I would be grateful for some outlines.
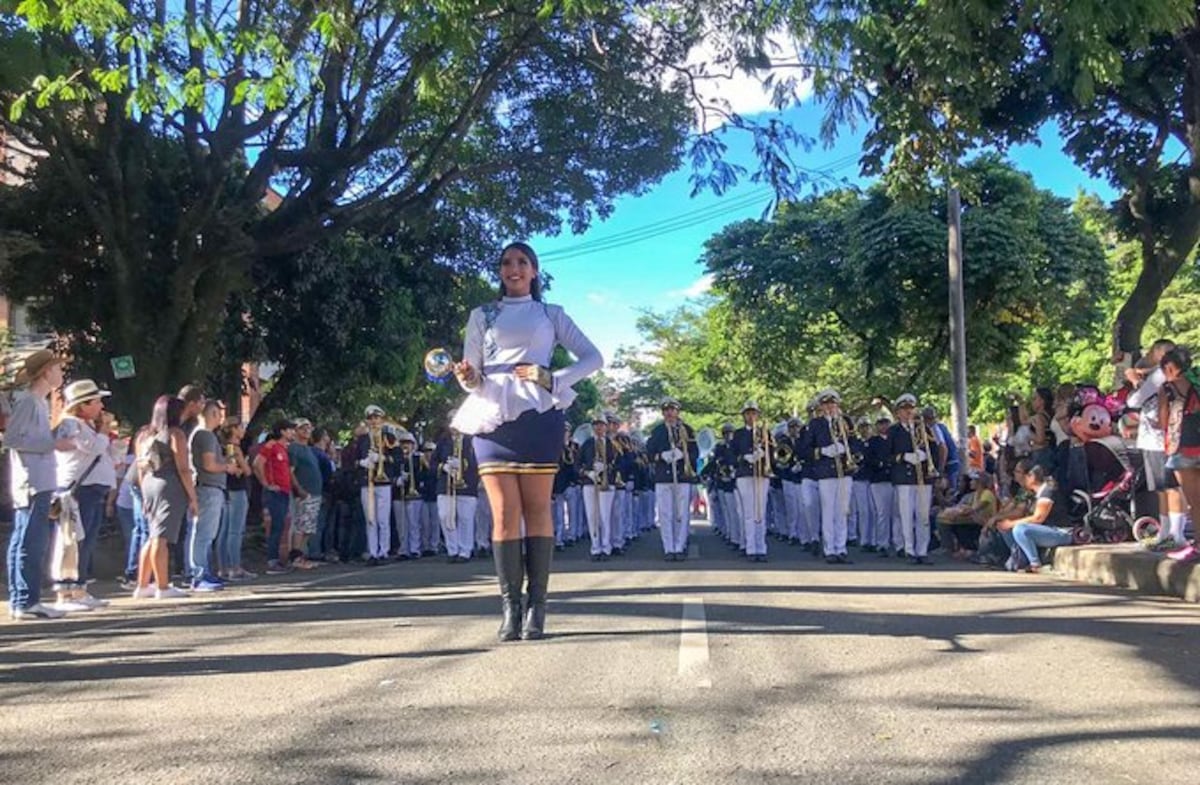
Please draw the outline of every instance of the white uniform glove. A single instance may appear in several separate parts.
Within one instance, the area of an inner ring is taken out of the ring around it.
[[[754,462],[762,461],[766,454],[762,448],[757,448],[753,454]]]
[[[594,482],[598,482],[598,475],[596,471],[588,471],[583,473],[586,477]]]
[[[820,448],[820,453],[826,457],[833,457],[838,455],[838,447],[841,445],[832,444]]]
[[[368,453],[368,456],[358,461],[358,466],[368,469],[374,467],[379,461],[379,454],[373,451]]]
[[[916,454],[919,461],[926,461],[929,457],[927,452],[923,450],[917,449]]]
[[[679,448],[672,448],[672,449],[665,451],[660,454],[661,459],[665,462],[670,463],[680,460],[685,456]]]
[[[903,460],[910,464],[915,466],[922,462],[918,452],[907,452],[903,454]]]
[[[750,453],[742,456],[742,460],[748,463],[754,463],[756,460],[756,453]]]
[[[836,443],[834,446],[836,455],[844,455],[847,451],[845,445],[841,443]]]
[[[607,467],[607,463],[600,461],[595,461],[593,467],[594,473],[599,474],[605,471]]]
[[[461,468],[461,460],[457,458],[452,457],[447,458],[443,466],[443,470],[449,474],[457,474]]]

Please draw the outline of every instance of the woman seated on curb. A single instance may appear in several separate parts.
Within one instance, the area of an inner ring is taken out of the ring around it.
[[[1011,530],[1019,520],[1027,516],[1031,508],[1032,499],[1025,486],[1026,473],[1032,468],[1032,461],[1027,458],[1017,462],[1012,472],[1014,491],[1010,497],[996,513],[984,521],[977,554],[970,559],[973,563],[996,567],[1003,565],[1010,554],[1007,538]]]
[[[956,505],[940,512],[937,517],[938,534],[943,547],[952,558],[961,560],[972,556],[977,545],[979,533],[983,525],[996,514],[997,500],[992,488],[992,479],[988,473],[974,473],[970,478],[970,492]]]
[[[1039,547],[1047,548],[1069,545],[1073,542],[1071,528],[1050,525],[1057,520],[1054,509],[1054,485],[1043,466],[1034,466],[1025,474],[1024,485],[1034,496],[1034,506],[1030,515],[1014,520],[1011,531],[1003,533],[1013,552],[1008,564],[1010,571],[1016,571],[1020,552],[1028,561],[1028,572],[1035,573],[1041,569]]]

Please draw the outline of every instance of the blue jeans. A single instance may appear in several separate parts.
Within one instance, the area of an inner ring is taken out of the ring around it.
[[[127,558],[124,573],[125,577],[130,580],[136,579],[139,554],[148,534],[144,518],[140,509],[140,502],[135,499],[135,507],[129,508],[116,506],[117,517],[127,548]]]
[[[229,570],[241,568],[241,555],[249,506],[249,498],[246,490],[234,490],[229,492],[222,511],[221,526],[217,544],[218,561],[222,569]]]
[[[12,610],[24,610],[39,603],[44,568],[50,536],[51,526],[48,515],[53,492],[47,491],[32,496],[29,507],[15,508],[13,528],[7,553],[7,562],[9,601]]]
[[[110,487],[99,485],[86,485],[76,489],[74,495],[79,507],[81,522],[84,532],[84,538],[79,544],[79,584],[84,586],[88,579],[93,578],[92,570],[95,552],[98,545],[99,533],[104,520],[106,498]]]
[[[1019,524],[1012,529],[1012,537],[1027,557],[1031,565],[1040,566],[1038,547],[1058,547],[1072,544],[1073,540],[1070,530],[1063,529],[1037,524]]]
[[[210,555],[219,530],[220,522],[225,500],[225,495],[222,489],[206,486],[198,486],[196,490],[198,503],[198,515],[193,519],[188,544],[188,554],[189,574],[194,582],[211,576]]]
[[[290,494],[282,492],[263,490],[263,504],[270,516],[271,522],[267,545],[267,562],[279,561],[279,555],[283,531],[285,527],[290,505]]]

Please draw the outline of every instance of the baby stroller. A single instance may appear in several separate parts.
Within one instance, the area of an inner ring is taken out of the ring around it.
[[[1134,494],[1143,480],[1140,462],[1135,468],[1126,456],[1120,439],[1115,436],[1087,442],[1084,447],[1088,468],[1089,488],[1075,490],[1071,499],[1071,520],[1078,521],[1071,530],[1075,544],[1124,542],[1132,538],[1136,529],[1145,525],[1146,518],[1135,521],[1131,512]]]

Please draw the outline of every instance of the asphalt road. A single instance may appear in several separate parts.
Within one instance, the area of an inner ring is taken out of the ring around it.
[[[1059,582],[1048,576],[1012,575],[948,564],[919,569],[864,553],[852,567],[832,567],[775,542],[768,565],[744,564],[699,525],[691,541],[700,558],[676,565],[662,562],[656,537],[643,537],[624,559],[593,565],[580,546],[557,557],[546,641],[497,645],[498,603],[490,561],[448,566],[439,559],[370,569],[338,566],[270,579],[202,598],[139,605],[122,598],[106,611],[62,621],[0,625],[0,783],[42,783],[622,783],[1196,783],[1200,769],[1200,614],[1196,606]]]

